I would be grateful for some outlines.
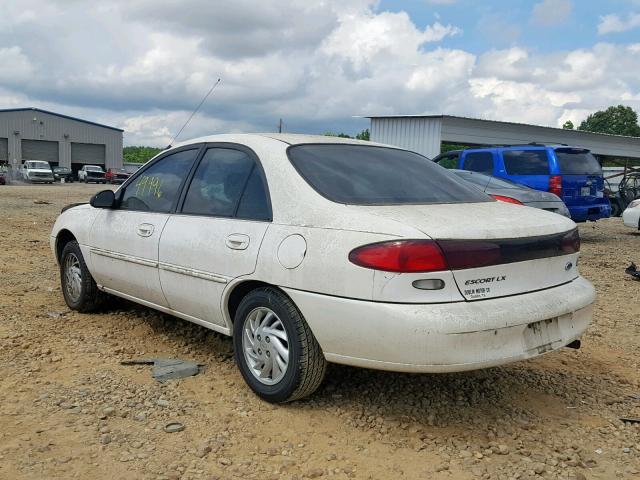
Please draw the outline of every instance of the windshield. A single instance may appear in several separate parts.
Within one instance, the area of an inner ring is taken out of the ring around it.
[[[55,166],[54,171],[62,173],[70,172],[70,169],[66,167],[56,167]]]
[[[570,148],[560,148],[555,150],[556,157],[557,157],[560,169],[560,173],[569,175],[573,174],[578,175],[602,175],[602,169],[596,158],[591,154],[589,150]]]
[[[383,205],[449,203],[466,203],[492,201],[488,196],[460,179],[455,175],[424,157],[415,153],[392,148],[346,144],[308,144],[289,147],[287,152],[289,159],[300,174],[314,189],[329,200],[340,203],[359,205]]]
[[[29,162],[25,162],[28,169],[43,169],[50,170],[50,166],[47,162],[41,161],[27,161]]]
[[[95,166],[86,166],[86,170],[89,171],[93,171],[102,172],[102,171],[101,167]]]

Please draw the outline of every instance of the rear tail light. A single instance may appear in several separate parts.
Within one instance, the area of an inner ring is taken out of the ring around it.
[[[410,273],[440,271],[449,269],[448,265],[442,251],[436,242],[431,240],[404,240],[375,243],[359,247],[351,251],[349,255],[349,260],[356,265],[366,268],[377,270],[402,273]]]
[[[491,194],[490,196],[496,200],[507,203],[510,203],[519,205],[523,205],[522,202],[521,202],[516,199],[510,197],[499,195]]]
[[[433,272],[447,270],[460,270],[541,259],[577,253],[580,249],[580,240],[578,229],[558,234],[510,239],[477,240],[403,240],[382,242],[362,246],[350,251],[349,259],[353,264],[370,269],[400,273]]]
[[[580,248],[580,238],[579,234],[578,229],[574,229],[566,234],[562,239],[561,244],[562,251],[566,254],[570,254],[579,252]]]
[[[558,197],[562,197],[562,176],[558,175],[553,175],[549,177],[549,192],[554,194],[558,196]]]

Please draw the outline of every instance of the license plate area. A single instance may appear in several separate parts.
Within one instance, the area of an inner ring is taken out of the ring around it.
[[[582,188],[581,186],[580,195],[583,196],[590,196],[591,194],[591,187],[589,186],[583,186]]]
[[[558,347],[561,337],[558,317],[544,320],[528,324],[524,332],[524,340],[528,350],[537,350],[537,354],[541,354],[553,350]]]

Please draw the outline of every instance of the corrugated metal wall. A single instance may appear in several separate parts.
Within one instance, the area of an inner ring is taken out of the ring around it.
[[[404,117],[371,117],[371,140],[389,144],[415,151],[431,158],[439,154],[442,141],[461,144],[474,145],[525,144],[532,142],[560,143],[587,148],[596,154],[621,157],[640,158],[640,138],[621,137],[532,125],[450,116],[418,117],[408,116]]]
[[[105,168],[122,168],[122,156],[123,136],[121,131],[111,129],[34,110],[17,111],[0,112],[0,138],[8,138],[8,154],[9,162],[18,166],[22,160],[21,142],[25,139],[30,140],[45,140],[58,142],[59,148],[59,166],[71,167],[71,142],[105,145]]]
[[[404,118],[371,118],[371,140],[376,142],[389,144],[410,150],[432,158],[440,153],[442,118],[421,118],[406,117]]]

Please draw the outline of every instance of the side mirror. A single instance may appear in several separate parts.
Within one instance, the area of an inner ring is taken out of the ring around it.
[[[104,190],[99,192],[90,199],[90,205],[95,208],[105,208],[110,209],[115,207],[115,193],[111,190]]]

